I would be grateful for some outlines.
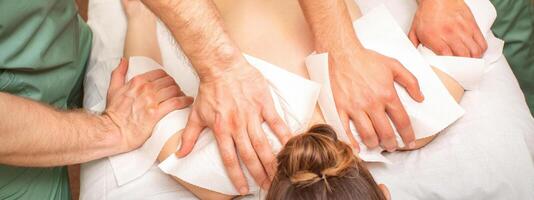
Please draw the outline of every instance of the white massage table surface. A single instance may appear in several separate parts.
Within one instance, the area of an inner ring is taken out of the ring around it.
[[[396,152],[386,156],[393,164],[371,164],[370,169],[377,181],[387,185],[395,199],[534,199],[534,168],[524,137],[534,134],[534,121],[530,115],[519,87],[505,59],[501,56],[500,60],[492,64],[491,69],[484,77],[478,89],[466,92],[461,104],[466,111],[465,116],[443,132],[431,143],[422,149],[408,152]],[[196,198],[155,166],[140,178],[119,187],[114,177],[108,159],[102,159],[82,165],[81,199],[193,199]],[[88,72],[95,70],[109,71],[115,67],[122,54],[122,50],[126,25],[125,20],[119,0],[91,0],[89,6],[89,23],[94,33],[94,43]],[[411,15],[409,11],[414,4],[404,4],[400,6],[388,6],[391,12],[400,20],[399,24],[405,29]],[[169,49],[162,48],[164,63],[168,66],[188,66],[178,51]],[[94,91],[110,82],[108,77],[92,85],[86,85],[86,91]],[[364,13],[380,1],[368,0],[359,2]],[[87,92],[86,98],[102,98],[98,94]],[[192,94],[196,92],[184,87],[185,93]],[[160,42],[170,42],[169,38],[160,38]],[[190,70],[186,67],[175,70]],[[195,81],[193,76],[190,81]]]

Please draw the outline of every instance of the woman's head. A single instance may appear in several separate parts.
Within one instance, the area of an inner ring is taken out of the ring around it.
[[[303,199],[301,200],[318,199],[359,199],[382,200],[386,199],[382,188],[378,186],[367,169],[363,165],[361,161],[354,155],[350,146],[343,142],[338,140],[335,132],[329,125],[315,125],[305,133],[294,137],[287,143],[277,156],[278,160],[278,167],[276,176],[267,195],[267,200]]]

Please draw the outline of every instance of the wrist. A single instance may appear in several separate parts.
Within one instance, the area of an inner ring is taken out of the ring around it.
[[[329,56],[330,64],[329,71],[332,76],[342,75],[346,75],[346,68],[356,68],[364,65],[363,63],[365,59],[369,59],[366,52],[370,50],[368,50],[362,47],[357,49],[348,49],[340,51],[329,52]]]
[[[365,49],[361,43],[360,44],[357,38],[354,40],[349,40],[349,42],[328,42],[331,41],[338,41],[336,40],[324,39],[315,41],[315,51],[318,53],[326,53],[340,55],[354,53],[358,53],[364,51]],[[321,42],[323,41],[327,42],[325,43]]]
[[[205,82],[215,80],[220,78],[229,72],[234,71],[242,66],[247,62],[241,53],[239,49],[232,45],[222,45],[216,49],[216,51],[212,55],[197,59],[203,61],[198,64],[197,71],[199,77],[201,82]],[[209,58],[211,59],[204,59]]]
[[[123,135],[120,130],[119,126],[117,126],[112,117],[108,113],[104,113],[101,115],[95,116],[98,125],[96,126],[98,130],[94,132],[96,133],[97,143],[102,144],[98,146],[102,146],[107,150],[106,156],[114,155],[128,151],[127,147],[124,143]]]
[[[365,51],[369,51],[363,47],[359,47],[357,48],[341,48],[330,51],[328,53],[332,60],[336,61],[345,60],[349,59],[347,60],[359,61],[365,58]]]

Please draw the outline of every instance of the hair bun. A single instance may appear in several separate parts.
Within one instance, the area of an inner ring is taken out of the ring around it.
[[[324,124],[320,124],[312,127],[305,133],[294,137],[290,139],[283,150],[279,153],[278,158],[279,163],[278,168],[279,172],[283,172],[289,179],[291,183],[300,186],[305,186],[313,184],[324,178],[338,176],[342,176],[344,172],[348,169],[356,166],[357,159],[354,155],[350,146],[347,144],[338,140],[336,133],[330,126]]]

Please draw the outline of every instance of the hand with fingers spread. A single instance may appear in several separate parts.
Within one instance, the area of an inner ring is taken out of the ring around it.
[[[417,46],[421,43],[439,55],[452,56],[457,56],[479,58],[483,55],[487,48],[487,44],[469,8],[463,0],[419,0],[419,6],[415,15],[409,35],[410,40]]]
[[[265,189],[270,185],[270,181],[275,174],[276,164],[275,156],[260,124],[265,121],[278,137],[283,144],[290,138],[290,133],[284,122],[278,115],[275,109],[270,91],[267,82],[260,73],[246,62],[242,62],[235,68],[229,69],[216,76],[202,77],[199,88],[199,93],[195,101],[187,124],[182,136],[182,146],[176,154],[180,157],[186,156],[192,149],[202,130],[207,127],[212,129],[216,138],[223,162],[232,181],[241,194],[248,194],[248,185],[239,163],[240,158],[257,183]]]
[[[332,91],[337,110],[348,137],[354,148],[360,149],[349,127],[351,119],[363,143],[368,147],[373,148],[379,145],[390,152],[398,148],[390,118],[406,145],[413,146],[415,137],[410,120],[398,96],[394,86],[394,81],[403,86],[414,100],[421,102],[424,98],[420,90],[417,79],[397,61],[367,49],[361,44],[353,28],[349,12],[357,9],[349,9],[343,0],[328,1],[320,0],[299,0],[301,7],[314,35],[316,52],[328,52],[329,58],[329,72]]]
[[[370,50],[363,49],[361,50],[351,51],[347,54],[336,54],[336,52],[331,52],[329,61],[330,69],[331,85],[337,109],[348,136],[354,146],[358,149],[358,145],[351,132],[349,126],[349,121],[352,120],[364,144],[369,147],[373,148],[379,145],[389,151],[393,151],[398,148],[393,129],[390,123],[389,118],[393,122],[405,144],[412,145],[415,139],[414,133],[408,116],[400,100],[394,87],[394,81],[405,87],[412,98],[420,103],[424,98],[421,92],[416,78],[396,60],[382,55]]]
[[[193,101],[193,99],[184,95],[180,88],[171,77],[162,70],[155,70],[137,76],[126,83],[125,76],[128,69],[127,61],[123,59],[118,67],[112,72],[110,85],[108,90],[107,105],[102,117],[116,127],[121,137],[121,152],[125,152],[130,151],[139,147],[149,138],[156,123],[167,114],[172,111],[189,106]]]

